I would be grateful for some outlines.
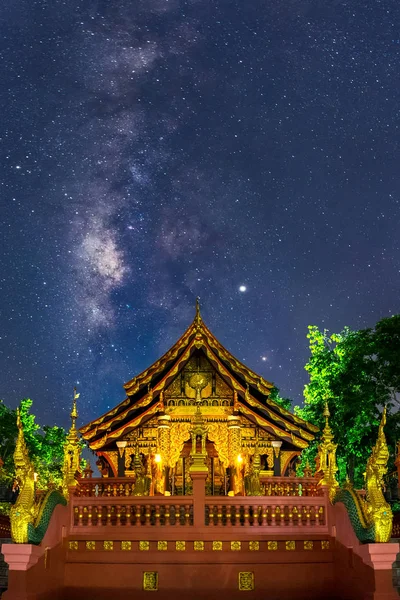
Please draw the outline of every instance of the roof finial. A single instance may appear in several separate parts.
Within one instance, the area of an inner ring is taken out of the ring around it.
[[[201,320],[200,308],[199,297],[197,297],[196,300],[196,314],[195,319],[196,325],[200,325],[202,318]]]
[[[80,395],[77,391],[76,387],[74,387],[73,392],[73,400],[72,409],[70,415],[72,421],[72,425],[71,429],[73,430],[76,428],[75,423],[76,425],[76,420],[78,416],[77,407],[76,402]]]

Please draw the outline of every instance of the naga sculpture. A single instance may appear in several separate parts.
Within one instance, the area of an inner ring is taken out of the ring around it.
[[[337,469],[334,453],[336,449],[332,439],[328,421],[329,410],[325,409],[325,415],[327,424],[322,435],[322,443],[319,449],[319,459],[320,469],[323,473],[323,478],[319,481],[319,485],[327,485],[329,489],[329,495],[333,505],[341,501],[346,507],[353,528],[360,543],[388,542],[391,536],[393,515],[390,506],[386,501],[383,494],[384,483],[383,478],[387,471],[387,464],[389,456],[389,452],[384,431],[384,427],[386,423],[386,408],[385,406],[379,427],[378,438],[367,463],[365,477],[366,495],[365,499],[348,481],[343,487],[339,488],[335,476]],[[328,460],[325,452],[327,440],[324,439],[328,426],[329,442],[334,451]]]
[[[60,493],[55,490],[49,490],[39,503],[36,502],[35,485],[34,466],[30,459],[26,445],[19,410],[17,410],[17,418],[18,434],[14,456],[16,478],[19,488],[19,494],[15,503],[11,508],[10,515],[12,539],[16,543],[26,543],[39,544],[42,540],[48,526],[53,510],[57,504],[66,504],[66,500]]]
[[[386,408],[385,406],[378,432],[378,438],[367,463],[365,475],[366,495],[365,500],[348,482],[343,488],[338,490],[334,498],[334,503],[341,502],[346,506],[354,530],[359,540],[364,543],[377,542],[388,542],[391,536],[393,516],[390,506],[386,501],[383,494],[384,483],[383,479],[387,471],[387,464],[389,456],[389,452],[384,431],[384,427],[386,423]]]

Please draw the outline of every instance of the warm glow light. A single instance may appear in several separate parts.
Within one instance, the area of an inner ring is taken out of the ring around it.
[[[237,461],[238,463],[242,463],[243,462],[243,458],[240,453],[237,457]]]
[[[158,453],[156,454],[155,455],[155,461],[156,463],[160,463],[162,459],[161,456],[162,455]]]
[[[35,472],[34,475],[34,482],[37,482],[38,477],[38,473]]]

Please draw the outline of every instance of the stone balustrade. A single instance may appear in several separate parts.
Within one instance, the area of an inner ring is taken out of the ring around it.
[[[306,499],[301,497],[280,498],[270,497],[237,497],[231,498],[222,498],[206,504],[205,524],[211,527],[216,526],[241,526],[260,527],[264,526],[273,527],[318,527],[326,525],[326,506],[325,499],[320,497],[310,497]]]
[[[327,497],[325,489],[316,487],[315,480],[278,478],[270,478],[270,486],[265,496],[205,496],[205,486],[200,486],[194,496],[133,496],[134,486],[133,482],[126,479],[93,479],[81,482],[70,495],[71,527],[75,532],[95,528],[100,531],[104,528],[116,528],[169,527],[201,527],[205,529],[239,527],[246,529],[263,528],[275,531],[313,530],[317,533],[327,530]]]
[[[149,497],[144,496],[138,497],[119,497],[117,503],[113,497],[71,497],[71,524],[72,528],[93,527],[101,528],[107,526],[137,527],[152,526],[178,526],[193,525],[193,497],[167,497],[163,496]]]
[[[324,495],[323,489],[319,487],[315,478],[311,477],[298,478],[284,477],[261,477],[260,480],[264,484],[266,496],[295,496],[320,497]]]

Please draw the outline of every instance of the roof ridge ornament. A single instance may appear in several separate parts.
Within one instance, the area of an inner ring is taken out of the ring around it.
[[[200,312],[200,308],[199,297],[196,297],[196,310],[195,321],[194,319],[197,328],[199,328],[201,326],[202,320]]]

